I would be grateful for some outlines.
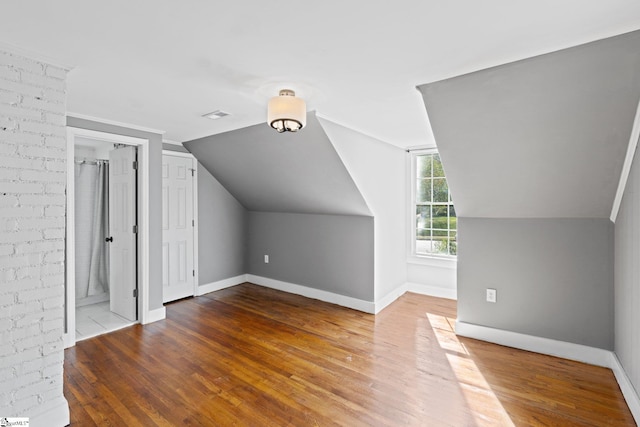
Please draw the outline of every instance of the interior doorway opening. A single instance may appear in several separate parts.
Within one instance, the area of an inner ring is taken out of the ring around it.
[[[67,206],[65,332],[65,347],[73,346],[76,341],[112,331],[144,320],[148,313],[148,140],[75,128],[68,128]]]
[[[137,321],[137,311],[135,301],[127,288],[137,289],[137,280],[135,270],[137,263],[137,245],[135,239],[137,195],[135,162],[137,147],[86,138],[76,137],[74,146],[75,216],[75,275],[76,341],[128,326]]]

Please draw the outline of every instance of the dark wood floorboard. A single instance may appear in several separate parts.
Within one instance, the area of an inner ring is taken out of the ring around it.
[[[72,425],[155,426],[554,426],[635,426],[611,370],[455,336],[456,301],[407,293],[376,316],[249,284],[242,285],[167,305],[167,319],[143,327],[138,325],[81,342],[65,351],[64,392],[70,405]]]

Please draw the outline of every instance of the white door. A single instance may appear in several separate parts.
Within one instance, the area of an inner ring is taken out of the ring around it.
[[[135,228],[136,224],[136,171],[133,166],[136,159],[136,147],[130,146],[125,146],[114,150],[109,153],[109,227],[110,231],[109,244],[110,266],[110,310],[115,313],[134,322],[137,318],[137,285],[136,244],[137,236]]]
[[[193,159],[189,158],[167,155],[163,155],[163,164],[162,168],[163,178],[162,196],[163,204],[163,303],[194,295],[194,246],[193,171]]]

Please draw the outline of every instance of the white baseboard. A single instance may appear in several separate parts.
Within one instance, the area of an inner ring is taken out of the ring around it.
[[[70,423],[70,415],[68,401],[62,396],[53,401],[43,405],[40,413],[33,415],[28,413],[30,427],[59,427],[68,426]]]
[[[237,285],[243,283],[247,281],[247,274],[243,274],[237,276],[225,279],[219,281],[213,282],[198,286],[196,296],[200,296],[208,293],[220,290]]]
[[[520,349],[582,362],[611,369],[622,392],[626,402],[637,424],[640,425],[640,398],[614,352],[588,346],[518,333],[469,323],[456,321],[456,334],[462,336],[481,340]]]
[[[422,284],[409,282],[407,282],[390,292],[385,296],[377,300],[375,304],[375,315],[385,308],[407,292],[411,292],[426,295],[442,298],[457,300],[457,290]]]
[[[462,336],[490,342],[510,347],[582,362],[598,366],[606,367],[610,367],[610,356],[611,352],[603,349],[524,334],[464,322],[460,321],[456,321],[456,334]]]
[[[405,284],[408,292],[410,292],[432,296],[442,298],[457,300],[457,288],[447,288],[435,286],[409,282]]]
[[[375,303],[326,291],[286,282],[254,275],[248,274],[245,281],[258,285],[319,300],[354,309],[360,311],[373,314],[375,313]]]
[[[157,309],[151,310],[149,310],[147,318],[145,320],[144,324],[147,324],[162,320],[166,318],[166,309],[163,305],[163,307]]]
[[[616,354],[612,352],[610,356],[611,365],[610,367],[614,374],[628,406],[634,418],[637,425],[640,425],[640,397],[634,387],[621,364]]]
[[[379,299],[375,303],[375,314],[377,314],[385,308],[407,292],[407,283],[406,283],[388,293],[387,295]]]

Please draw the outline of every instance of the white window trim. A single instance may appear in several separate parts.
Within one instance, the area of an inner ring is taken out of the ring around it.
[[[439,153],[436,147],[409,151],[408,162],[409,162],[408,173],[409,184],[408,189],[408,229],[407,233],[408,239],[408,252],[409,256],[407,260],[408,263],[415,264],[448,268],[454,268],[457,264],[457,255],[421,254],[416,254],[416,230],[415,217],[416,195],[416,180],[417,156],[427,154]]]

